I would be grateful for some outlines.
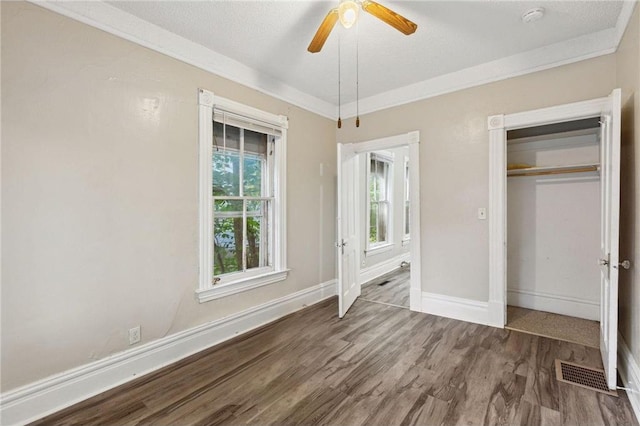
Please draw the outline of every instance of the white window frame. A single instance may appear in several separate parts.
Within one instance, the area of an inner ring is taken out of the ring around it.
[[[287,116],[271,114],[215,95],[206,89],[199,89],[198,103],[199,107],[199,218],[200,244],[199,283],[196,296],[200,303],[220,298],[284,280],[288,274],[286,259],[286,152],[288,121]],[[273,234],[272,245],[273,267],[259,269],[226,275],[225,279],[214,284],[213,269],[213,198],[212,194],[213,114],[214,108],[242,116],[272,126],[281,132],[274,155],[274,167]]]
[[[410,164],[408,156],[404,156],[403,169],[403,216],[402,233],[403,231],[402,245],[403,247],[407,246],[410,242],[411,238],[411,229],[409,229],[409,233],[404,232],[407,228],[407,218],[406,211],[407,205],[411,210],[411,202],[409,181],[410,171]]]
[[[393,214],[394,198],[393,190],[394,172],[394,153],[386,151],[377,151],[373,152],[368,152],[366,158],[366,223],[365,256],[371,256],[392,250],[394,245],[393,230],[393,223],[394,218]],[[387,196],[389,205],[388,209],[387,238],[385,242],[371,243],[369,240],[370,218],[371,200],[369,187],[371,176],[371,160],[373,156],[387,163],[388,164],[387,183]]]

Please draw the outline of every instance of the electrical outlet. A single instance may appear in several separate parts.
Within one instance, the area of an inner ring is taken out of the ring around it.
[[[136,326],[136,327],[129,329],[129,344],[132,345],[141,341],[141,330],[140,326]]]
[[[487,216],[487,209],[485,208],[478,208],[477,216],[479,220],[486,220]]]

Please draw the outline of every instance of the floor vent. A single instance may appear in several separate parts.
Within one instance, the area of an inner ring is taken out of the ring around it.
[[[556,379],[560,381],[614,396],[618,396],[616,391],[608,388],[604,370],[592,368],[569,362],[556,359],[555,363],[556,367]]]

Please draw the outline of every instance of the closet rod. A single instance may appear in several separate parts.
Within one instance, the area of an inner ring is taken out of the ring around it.
[[[545,168],[517,169],[509,170],[507,172],[508,177],[532,176],[547,175],[561,174],[576,173],[581,173],[588,172],[599,171],[599,165],[586,165],[577,167],[573,166],[564,168],[560,167],[552,168],[553,167]]]

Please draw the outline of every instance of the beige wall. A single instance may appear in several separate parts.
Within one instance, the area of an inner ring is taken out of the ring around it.
[[[607,55],[593,59],[460,91],[366,115],[361,118],[360,128],[356,128],[353,120],[346,120],[337,132],[338,142],[362,141],[416,130],[420,130],[420,175],[421,219],[422,291],[482,301],[488,301],[488,221],[477,220],[477,207],[488,207],[489,177],[487,116],[496,114],[523,111],[577,101],[607,96],[615,86],[616,55]]]
[[[2,213],[2,392],[128,348],[127,329],[141,324],[144,343],[233,313],[334,278],[335,138],[334,122],[31,4],[2,2]],[[288,237],[290,277],[284,282],[200,305],[194,298],[198,275],[198,236],[197,87],[209,89],[217,95],[289,117],[288,152]],[[320,163],[324,164],[324,176],[320,177]]]
[[[639,194],[640,188],[640,29],[640,7],[636,5],[635,10],[616,55],[617,61],[616,85],[622,89],[622,103],[623,107],[622,120],[621,183],[621,210],[620,249],[621,259],[630,259],[633,267],[628,271],[620,270],[619,328],[637,363],[640,364],[640,198]]]

